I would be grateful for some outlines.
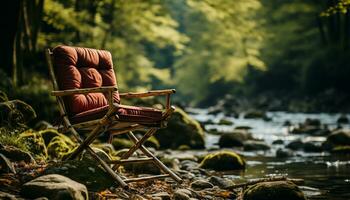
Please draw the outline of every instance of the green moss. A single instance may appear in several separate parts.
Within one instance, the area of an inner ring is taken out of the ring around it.
[[[246,190],[244,192],[243,196],[243,200],[257,200],[255,199],[264,200],[282,200],[280,199],[287,200],[305,200],[304,194],[302,192],[294,183],[287,181],[275,181],[273,182],[264,182],[258,183],[250,187]]]
[[[350,146],[348,145],[346,146],[338,146],[334,147],[331,151],[331,153],[340,154],[350,154]]]
[[[216,153],[211,153],[205,156],[200,165],[201,168],[210,169],[221,171],[228,170],[235,170],[244,169],[245,167],[245,160],[240,156],[236,153],[232,151],[230,151],[224,150],[226,151],[214,152]]]
[[[112,144],[114,148],[114,149],[118,149],[131,148],[129,147],[133,146],[133,141],[132,143],[129,139],[119,138],[115,138],[112,140]]]
[[[30,129],[21,133],[19,136],[19,140],[26,142],[28,146],[28,150],[35,155],[38,156],[45,158],[49,157],[48,156],[47,150],[44,139],[40,133],[41,132],[37,132]]]
[[[199,122],[190,117],[186,112],[179,108],[176,108],[175,112],[174,112],[169,121],[167,127],[158,131],[155,135],[159,142],[161,148],[169,148],[176,149],[182,145],[186,145],[194,149],[199,149],[204,148],[204,136],[205,138],[204,132]]]
[[[1,91],[0,92],[0,102],[4,102],[9,100],[5,92]]]
[[[160,148],[160,144],[156,137],[152,136],[151,137],[147,139],[147,141],[143,144],[148,147],[152,147],[156,149],[159,149]]]
[[[0,144],[6,146],[13,146],[18,148],[24,151],[29,151],[28,145],[27,142],[19,139],[19,133],[15,130],[10,130],[4,127],[1,127],[0,130]]]

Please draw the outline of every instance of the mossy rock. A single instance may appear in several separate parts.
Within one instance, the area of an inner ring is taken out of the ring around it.
[[[182,145],[187,145],[193,149],[200,149],[204,148],[205,141],[204,140],[205,135],[203,130],[199,122],[190,117],[186,112],[179,108],[176,108],[175,112],[174,112],[169,121],[167,127],[158,131],[155,136],[158,140],[160,144],[160,148],[169,148],[176,149]]]
[[[263,141],[258,141],[250,140],[245,142],[244,143],[244,151],[266,151],[270,149],[270,146],[266,143]]]
[[[346,146],[338,146],[334,147],[331,151],[331,153],[336,154],[350,154],[350,145]]]
[[[346,145],[350,145],[350,131],[348,130],[340,130],[333,133],[327,137],[327,141],[326,142],[336,146],[339,145],[343,146]]]
[[[296,200],[306,200],[306,199],[303,193],[298,187],[298,186],[291,182],[287,181],[275,181],[273,182],[264,182],[258,183],[250,187],[244,191],[243,196],[243,200]]]
[[[40,133],[41,135],[44,140],[45,145],[48,145],[54,137],[59,136],[61,136],[68,137],[58,132],[57,130],[53,129],[46,129],[44,130],[39,131],[39,135]]]
[[[30,153],[13,146],[3,146],[1,145],[0,149],[0,153],[2,154],[12,161],[17,161],[15,162],[23,161],[29,163],[31,163],[36,162]]]
[[[221,120],[217,123],[220,125],[233,125],[233,122],[227,119],[223,118],[224,119],[219,119]]]
[[[96,164],[98,163],[85,160],[70,160],[64,162],[56,163],[52,165],[48,166],[44,172],[44,174],[59,174],[67,177],[73,180],[83,184],[87,187],[89,191],[101,191],[106,189],[116,184],[112,177],[107,173],[103,169]]]
[[[32,107],[28,104],[22,101],[18,100],[12,100],[10,101],[5,101],[0,103],[0,125],[3,126],[11,127],[16,128],[19,126],[25,126],[26,123],[35,118],[36,118],[36,113]]]
[[[236,129],[238,130],[233,130],[233,132],[225,133],[223,133],[219,139],[219,141],[218,143],[221,148],[228,147],[242,147],[245,141],[250,140],[254,139],[253,138],[252,134],[246,130]]]
[[[260,118],[264,119],[268,117],[267,116],[266,113],[262,111],[252,110],[247,112],[246,112],[244,116],[245,119],[256,119]]]
[[[51,159],[57,158],[58,159],[62,159],[65,155],[73,150],[77,145],[68,137],[62,134],[58,134],[58,135],[52,138],[47,146],[47,150],[48,154]]]
[[[113,137],[112,144],[113,146],[116,150],[128,148],[132,147],[134,143],[128,139],[123,138],[119,138],[115,137],[114,139]]]
[[[23,132],[19,135],[19,140],[23,141],[23,142],[27,143],[27,144],[29,151],[35,155],[40,156],[44,156],[42,157],[47,158],[48,156],[47,150],[44,139],[40,133],[32,130],[28,130]]]
[[[234,170],[238,170],[245,169],[246,162],[245,161],[241,156],[236,153],[232,151],[226,151],[228,150],[224,151],[221,151],[213,153],[206,155],[200,164],[201,168],[217,170],[217,171]]]

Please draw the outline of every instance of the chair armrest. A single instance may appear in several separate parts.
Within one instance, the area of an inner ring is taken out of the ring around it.
[[[98,93],[113,92],[118,90],[117,86],[104,86],[100,87],[92,88],[74,89],[66,90],[53,91],[52,90],[51,95],[56,96],[64,96],[76,94],[81,94],[94,93]]]
[[[155,90],[144,92],[133,92],[123,93],[119,93],[119,96],[122,98],[140,98],[154,96],[168,95],[173,94],[177,91],[174,89],[166,89],[164,90]]]

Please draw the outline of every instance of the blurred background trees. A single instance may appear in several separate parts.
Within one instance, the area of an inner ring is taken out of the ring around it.
[[[188,105],[201,106],[210,106],[226,94],[253,97],[258,94],[271,93],[301,96],[313,96],[321,93],[346,94],[350,92],[348,75],[350,71],[349,60],[350,31],[349,0],[306,1],[250,0],[151,0],[147,1],[139,0],[126,1],[120,0],[14,0],[5,2],[1,20],[1,24],[4,29],[1,34],[0,62],[0,90],[4,90],[13,98],[19,97],[35,107],[40,107],[38,116],[52,118],[53,100],[49,95],[50,84],[43,54],[43,49],[61,44],[80,46],[110,50],[113,56],[115,68],[121,90],[142,90],[152,88],[174,87],[178,89],[178,100]]]

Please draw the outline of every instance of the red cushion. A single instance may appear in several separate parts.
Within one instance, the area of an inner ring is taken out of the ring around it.
[[[161,121],[162,117],[162,112],[159,110],[151,108],[141,107],[129,106],[123,105],[119,105],[119,108],[116,114],[119,116],[119,120],[122,121],[141,123],[157,123]],[[108,110],[108,106],[93,109],[77,114],[72,117],[71,118],[72,123],[78,123],[102,118],[107,112]]]
[[[58,46],[53,49],[53,57],[55,72],[58,84],[61,90],[74,89],[88,88],[104,86],[113,86],[117,85],[116,77],[114,72],[112,58],[110,52],[103,50],[99,50],[87,48],[64,46]],[[99,93],[91,93],[86,95],[80,94],[65,97],[65,101],[67,109],[69,115],[73,115],[108,105],[108,102],[105,94]],[[120,103],[119,93],[115,91],[113,98],[116,103]]]

